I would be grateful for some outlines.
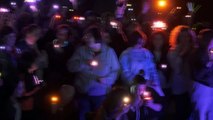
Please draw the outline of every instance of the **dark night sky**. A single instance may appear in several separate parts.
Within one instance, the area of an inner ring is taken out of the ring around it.
[[[184,4],[188,1],[192,1],[197,3],[198,4],[202,5],[202,6],[196,14],[195,19],[196,22],[206,22],[206,21],[211,23],[212,25],[213,23],[213,1],[211,0],[167,0],[173,3],[171,4],[176,4],[176,5],[178,4],[184,7],[187,6]],[[24,0],[0,0],[0,5],[3,5],[4,2],[9,3],[11,1],[16,1],[20,3],[22,3],[20,2]],[[69,1],[67,0],[43,0],[46,1],[49,3],[56,1],[66,3]],[[113,0],[97,0],[98,2],[115,1]],[[109,9],[112,6],[108,6]],[[92,0],[94,1],[96,0],[94,0]]]

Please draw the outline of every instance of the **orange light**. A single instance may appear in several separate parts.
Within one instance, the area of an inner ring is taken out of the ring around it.
[[[168,3],[164,0],[159,0],[158,2],[158,6],[161,7],[165,7],[167,4]]]
[[[61,15],[55,15],[56,20],[57,19],[61,19],[62,18]]]
[[[59,101],[59,100],[58,96],[52,96],[51,98],[51,102],[54,104],[58,103]]]

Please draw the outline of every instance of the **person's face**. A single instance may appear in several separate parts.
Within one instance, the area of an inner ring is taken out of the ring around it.
[[[209,60],[212,61],[213,61],[213,38],[208,46],[208,50]]]
[[[26,40],[29,45],[33,45],[36,44],[36,43],[40,37],[40,31],[38,30],[36,31],[35,31],[32,33],[27,34],[26,36]]]
[[[162,35],[157,34],[157,36],[156,34],[153,38],[153,45],[155,49],[158,48],[156,49],[162,48],[164,43],[164,39]]]
[[[16,39],[16,34],[15,33],[11,33],[7,35],[6,38],[6,46],[10,46],[11,47],[15,45]]]
[[[97,43],[96,44],[95,39],[91,34],[87,33],[89,34],[85,34],[83,38],[83,39],[86,43],[86,45],[90,48],[95,51],[99,51],[101,47],[101,43]]]
[[[69,35],[68,36],[68,31],[64,29],[62,29],[58,31],[57,34],[57,39],[64,41],[67,40]]]

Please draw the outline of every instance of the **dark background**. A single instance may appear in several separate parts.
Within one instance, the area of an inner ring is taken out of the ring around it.
[[[166,12],[168,12],[173,8],[177,6],[181,6],[183,8],[181,12],[175,14],[174,16],[179,16],[179,17],[183,16],[188,13],[187,12],[186,3],[190,1],[191,1],[202,6],[195,15],[194,23],[200,22],[204,23],[213,24],[213,2],[210,0],[167,0],[169,5],[170,5]],[[85,11],[89,9],[93,9],[95,11],[99,13],[102,13],[108,11],[113,12],[115,9],[115,0],[79,0],[80,3],[87,1],[87,4],[80,7],[82,9]],[[49,4],[50,5],[53,3],[59,3],[62,5],[70,5],[70,4],[69,0],[42,0],[45,4]],[[16,1],[20,7],[21,4],[22,5],[24,0],[0,0],[0,6],[6,6],[10,4],[10,1]],[[134,0],[136,4],[138,4],[142,1],[140,0]],[[177,24],[181,24],[182,23],[177,23]],[[156,1],[158,0],[154,0],[152,1]],[[180,22],[180,20],[176,20],[178,21]]]

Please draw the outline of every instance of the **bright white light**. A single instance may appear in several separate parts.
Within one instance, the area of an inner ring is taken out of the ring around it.
[[[25,2],[30,3],[35,3],[37,1],[35,0],[25,0]]]
[[[110,22],[110,25],[115,26],[117,26],[117,23],[115,22]]]
[[[60,45],[56,44],[55,43],[54,48],[60,48]]]
[[[124,97],[123,100],[124,103],[129,103],[130,102],[130,98],[128,97]]]
[[[0,12],[5,13],[10,12],[10,10],[6,8],[0,8]]]
[[[31,5],[29,6],[31,10],[35,12],[38,11],[37,7],[35,5]]]
[[[53,9],[59,9],[59,5],[55,4],[53,5]]]
[[[79,20],[85,20],[85,17],[79,17]]]
[[[133,11],[135,9],[131,8],[128,8],[128,11]]]
[[[161,64],[161,68],[166,69],[167,67],[167,65],[165,64]]]
[[[17,5],[16,2],[11,2],[11,4],[10,2],[11,6],[16,6]]]
[[[191,18],[193,16],[189,15],[185,15],[186,18]]]
[[[152,27],[151,25],[152,29],[160,29],[164,30],[167,29],[167,26],[165,22],[161,21],[157,21],[153,22],[153,23]]]
[[[4,46],[0,46],[0,50],[5,50],[7,48]]]
[[[95,67],[98,66],[98,62],[96,60],[92,60],[90,64],[90,65]]]
[[[150,96],[150,92],[144,91],[143,94],[143,96],[148,97],[146,96]]]

